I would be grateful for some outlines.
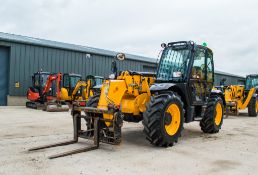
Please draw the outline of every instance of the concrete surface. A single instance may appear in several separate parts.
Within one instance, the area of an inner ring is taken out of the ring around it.
[[[38,151],[32,152],[26,150],[32,147],[54,142],[66,140],[72,137],[72,121],[69,113],[50,113],[28,109],[24,107],[0,107],[0,175],[18,175],[22,174],[29,175],[56,175],[60,174],[64,175],[97,174],[149,174],[147,175],[157,174],[258,174],[258,118],[254,117],[249,117],[244,113],[237,117],[230,117],[224,120],[224,124],[222,130],[217,134],[210,135],[201,133],[198,121],[185,125],[185,129],[178,143],[173,147],[167,149],[154,147],[149,144],[142,132],[142,124],[125,123],[123,130],[123,142],[118,146],[114,146],[105,144],[101,144],[100,149],[93,151],[56,159],[52,160],[47,159],[47,156],[71,149],[82,147],[89,142],[81,139],[78,144]]]

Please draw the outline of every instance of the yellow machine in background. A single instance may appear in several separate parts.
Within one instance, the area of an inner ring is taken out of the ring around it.
[[[87,87],[87,83],[84,81],[81,80],[77,82],[75,86],[71,92],[70,94],[68,90],[66,89],[68,88],[61,88],[61,99],[67,101],[72,102],[70,101],[78,100],[82,100],[83,98],[81,93],[78,93],[81,88],[84,87],[84,88]]]
[[[90,75],[86,77],[86,81],[84,81],[80,79],[79,78],[74,80],[69,77],[71,79],[69,84],[65,85],[61,88],[61,99],[65,101],[71,102],[76,100],[83,101],[81,100],[87,101],[90,96],[93,96],[95,91],[101,92],[97,89],[102,85],[103,81],[104,78],[99,76],[94,76]]]
[[[229,86],[225,86],[223,89],[226,102],[226,110],[227,116],[229,113],[237,115],[239,114],[239,110],[243,110],[247,108],[248,106],[248,112],[249,116],[257,116],[258,107],[258,103],[256,102],[256,98],[252,98],[255,96],[256,90],[255,88],[251,88],[250,90],[245,90],[245,86],[241,85],[231,85]],[[254,103],[256,105],[251,105]]]

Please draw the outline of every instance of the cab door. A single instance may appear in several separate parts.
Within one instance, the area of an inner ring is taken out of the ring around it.
[[[206,96],[207,98],[210,94],[212,90],[214,82],[214,67],[213,58],[213,54],[211,50],[207,49],[206,52],[206,78],[207,82],[206,89]]]
[[[66,89],[69,97],[70,95],[71,97],[72,93],[70,83],[70,78],[69,74],[64,74],[63,77],[63,82],[62,87]]]
[[[193,65],[191,69],[190,76],[190,90],[192,105],[203,105],[206,101],[206,91],[207,85],[206,64],[206,49],[199,47],[195,50],[194,56]]]

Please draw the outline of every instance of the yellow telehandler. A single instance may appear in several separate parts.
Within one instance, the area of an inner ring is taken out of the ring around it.
[[[218,133],[223,123],[223,113],[225,104],[225,100],[222,92],[218,91],[212,91],[214,79],[213,53],[208,47],[196,44],[191,41],[180,41],[166,44],[162,44],[163,50],[156,74],[132,71],[129,70],[118,73],[115,61],[112,67],[114,74],[113,79],[104,80],[100,94],[90,97],[86,107],[74,102],[72,110],[74,133],[74,137],[71,141],[38,147],[29,150],[35,150],[70,144],[78,142],[78,138],[94,139],[94,145],[48,157],[53,158],[61,157],[98,148],[100,142],[111,144],[120,144],[122,135],[121,132],[123,121],[136,122],[142,121],[146,138],[154,145],[164,147],[173,146],[181,135],[183,128],[183,124],[195,121],[200,121],[200,126],[203,132],[208,133]],[[125,54],[118,54],[117,57],[120,61],[125,59]],[[81,128],[82,119],[86,121],[86,129]]]
[[[258,112],[258,96],[257,98],[258,90],[258,75],[254,74],[250,75],[247,75],[245,85],[236,85],[224,86],[223,88],[219,87],[215,88],[216,89],[223,89],[226,102],[226,115],[232,114],[239,115],[239,110],[243,110],[247,108],[248,108],[248,115],[251,116],[256,117]]]

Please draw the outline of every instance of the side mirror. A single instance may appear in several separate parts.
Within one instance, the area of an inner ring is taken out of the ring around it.
[[[161,46],[163,49],[167,47],[165,43],[162,43]]]
[[[125,54],[123,53],[119,53],[116,55],[116,59],[120,60],[121,61],[125,60]]]

